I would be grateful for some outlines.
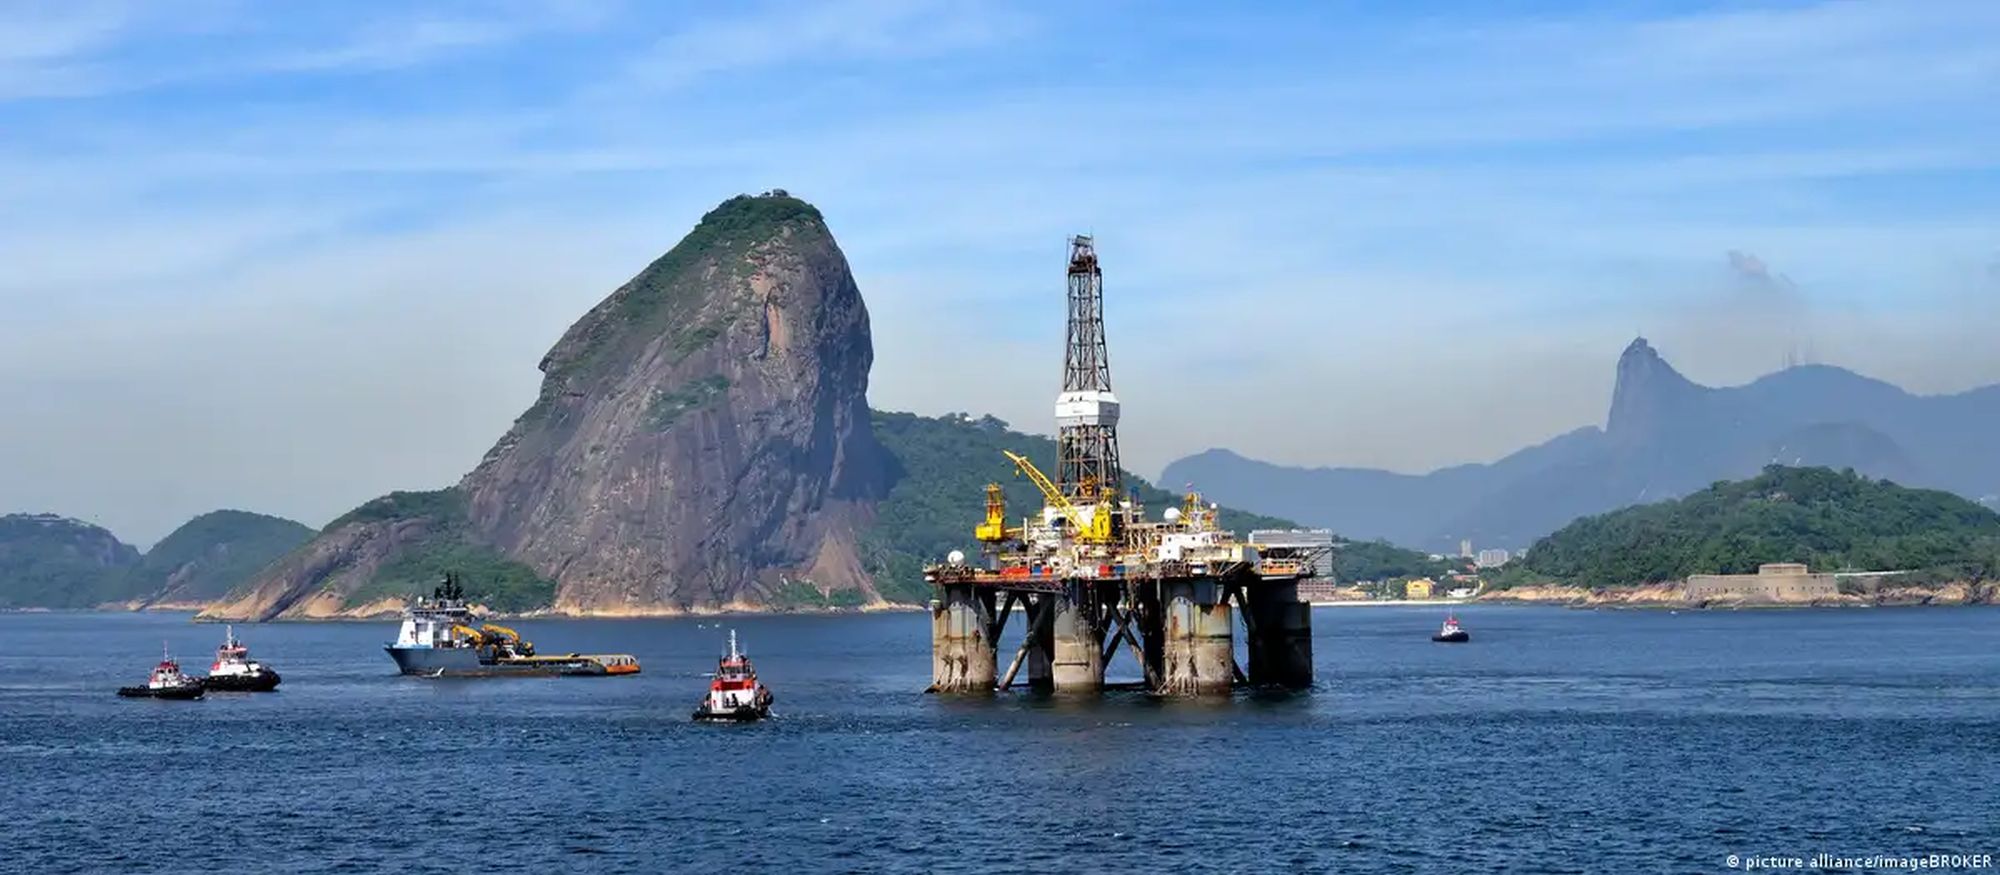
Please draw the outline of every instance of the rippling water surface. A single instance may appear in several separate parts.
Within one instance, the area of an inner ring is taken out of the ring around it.
[[[2000,853],[2000,611],[1988,608],[1677,613],[1478,606],[1459,613],[1476,639],[1466,646],[1431,645],[1435,609],[1317,609],[1314,619],[1319,686],[1309,694],[1163,703],[1129,691],[1078,702],[1019,693],[974,701],[927,696],[928,626],[923,614],[731,619],[778,698],[779,719],[751,726],[695,726],[686,719],[727,630],[714,620],[524,621],[515,625],[545,651],[631,651],[646,669],[634,678],[436,680],[398,677],[381,647],[394,623],[239,626],[252,651],[285,675],[278,694],[216,694],[193,704],[115,699],[114,687],[141,679],[165,639],[190,668],[204,667],[223,630],[178,615],[0,614],[0,870],[37,871],[914,871],[1724,871],[1726,855]]]

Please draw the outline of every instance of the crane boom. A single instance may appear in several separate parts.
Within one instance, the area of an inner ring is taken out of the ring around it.
[[[1002,451],[1016,466],[1044,495],[1048,505],[1058,510],[1074,527],[1078,540],[1096,542],[1109,542],[1111,527],[1109,509],[1102,500],[1096,505],[1094,514],[1088,517],[1065,496],[1062,491],[1025,457],[1010,451]]]
[[[483,624],[479,630],[489,638],[505,642],[522,656],[531,656],[534,652],[533,644],[523,639],[516,631],[511,628],[494,624]]]

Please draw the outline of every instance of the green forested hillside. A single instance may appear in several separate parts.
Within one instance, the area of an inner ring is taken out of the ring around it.
[[[874,526],[862,537],[863,558],[885,599],[920,604],[932,595],[921,577],[921,566],[954,550],[977,551],[971,530],[983,517],[985,484],[998,482],[1005,488],[1011,516],[1042,506],[1042,498],[1028,479],[1018,476],[1001,450],[1018,452],[1051,470],[1057,450],[1052,438],[1015,432],[995,417],[933,416],[874,411],[871,422],[877,438],[893,459],[895,485],[877,508]],[[368,502],[329,524],[324,531],[332,532],[350,524],[404,520],[426,520],[424,538],[381,566],[345,600],[353,606],[382,597],[427,592],[446,571],[456,571],[475,600],[509,612],[545,607],[553,602],[555,584],[470,537],[463,494],[454,488],[427,492],[397,492]],[[1342,579],[1362,579],[1436,572],[1425,556],[1383,543],[1361,543],[1342,550],[1336,561]],[[857,594],[839,591],[828,597],[810,584],[795,582],[774,595],[777,607],[858,607]],[[1296,525],[1286,520],[1223,507],[1219,521],[1239,534],[1257,528],[1290,528]],[[1155,516],[1181,498],[1128,473],[1127,485]]]
[[[0,516],[0,609],[38,608],[79,609],[130,599],[139,593],[129,572],[139,561],[140,553],[99,526],[49,514],[11,514]]]
[[[1432,560],[1428,555],[1394,545],[1385,540],[1351,542],[1339,548],[1336,554],[1336,578],[1342,582],[1377,581],[1419,577],[1438,577],[1446,574],[1453,568],[1453,563],[1445,560]]]
[[[1747,573],[1766,562],[1807,562],[1816,570],[1925,570],[1988,580],[2000,573],[2000,515],[1948,492],[1908,488],[1830,469],[1771,466],[1754,479],[1717,484],[1679,500],[1634,507],[1576,521],[1533,545],[1521,571],[1534,576],[1578,585],[1611,586],[1678,580],[1695,573]]]
[[[214,600],[246,581],[271,562],[306,542],[314,534],[311,528],[290,520],[237,510],[220,510],[197,516],[152,547],[133,570],[133,591],[150,600],[189,602]]]
[[[454,488],[431,491],[399,491],[370,501],[330,523],[325,530],[329,532],[348,524],[424,518],[430,522],[427,535],[415,545],[398,553],[348,598],[349,604],[363,604],[384,597],[428,594],[447,572],[456,573],[469,599],[501,611],[516,612],[548,607],[554,601],[556,583],[471,537],[464,494]]]
[[[974,418],[960,413],[931,418],[908,413],[874,411],[872,421],[877,438],[895,459],[901,471],[890,493],[878,507],[876,524],[864,540],[879,591],[892,600],[915,602],[929,598],[930,592],[920,579],[923,561],[938,559],[953,549],[976,552],[971,530],[984,516],[984,486],[996,482],[1003,485],[1011,517],[1042,506],[1042,496],[1026,478],[1017,475],[1002,449],[1020,453],[1048,472],[1054,470],[1057,448],[1052,438],[1013,431],[1002,420],[989,416]],[[1345,563],[1356,562],[1368,568],[1423,566],[1426,556],[1385,544],[1362,544],[1341,552],[1342,578],[1351,577]],[[1241,534],[1255,528],[1295,528],[1291,521],[1223,507],[1218,518],[1224,526]],[[1179,497],[1127,472],[1127,485],[1154,516],[1179,502]]]

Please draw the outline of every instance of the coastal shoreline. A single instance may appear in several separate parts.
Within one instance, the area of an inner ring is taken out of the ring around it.
[[[1475,601],[1491,604],[1519,603],[1591,608],[1709,610],[1808,608],[1851,608],[1992,605],[2000,604],[2000,582],[1987,581],[1918,585],[1885,586],[1868,592],[1843,593],[1837,596],[1794,600],[1739,597],[1692,600],[1680,584],[1654,584],[1630,587],[1596,588],[1569,586],[1530,586],[1484,591]]]
[[[1450,608],[1464,606],[1522,605],[1641,610],[1768,610],[1775,609],[1982,606],[2000,605],[2000,581],[1886,588],[1876,592],[1798,601],[1743,599],[1688,600],[1677,585],[1607,588],[1536,586],[1486,591],[1464,599],[1376,600],[1370,599],[1315,600],[1307,603],[1313,608]],[[920,613],[929,610],[924,604],[883,603],[861,607],[757,609],[742,605],[723,610],[679,610],[618,609],[599,611],[567,611],[550,609],[522,612],[490,612],[482,617],[493,620],[568,619],[604,620],[792,616],[841,616],[883,613]],[[401,616],[401,606],[378,605],[368,612],[279,617],[267,620],[202,616],[207,606],[182,604],[133,607],[123,602],[91,608],[61,609],[38,607],[0,607],[0,614],[187,613],[195,623],[369,623],[393,620]]]
[[[928,611],[924,605],[885,603],[863,607],[705,610],[638,610],[574,611],[540,610],[521,612],[489,612],[478,615],[483,620],[528,620],[551,619],[603,620],[698,619],[779,616],[854,616],[885,613],[914,613]],[[198,610],[192,621],[203,624],[226,623],[370,623],[396,620],[402,616],[402,608],[391,610],[307,616],[282,616],[264,620],[202,616]],[[87,609],[80,612],[125,613],[121,608],[92,611]]]

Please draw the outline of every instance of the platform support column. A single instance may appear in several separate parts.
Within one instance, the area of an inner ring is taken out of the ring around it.
[[[1163,605],[1162,648],[1163,669],[1159,692],[1170,695],[1226,694],[1231,690],[1235,668],[1233,646],[1233,618],[1224,587],[1212,578],[1162,580],[1160,586]]]
[[[1093,693],[1102,690],[1104,679],[1104,626],[1095,588],[1087,582],[1071,583],[1066,594],[1053,595],[1053,688],[1059,692]]]
[[[985,590],[968,583],[948,583],[940,586],[940,597],[932,606],[933,656],[933,675],[932,692],[961,693],[985,693],[994,689],[997,663],[996,642],[990,639],[989,630],[994,628],[995,596],[991,590]]]
[[[1060,596],[1052,593],[1039,593],[1029,600],[1028,614],[1030,621],[1026,626],[1024,642],[1025,663],[1028,677],[1028,686],[1033,690],[1046,692],[1054,689],[1055,617]]]
[[[1311,627],[1311,605],[1298,599],[1296,580],[1252,582],[1241,589],[1246,615],[1246,641],[1249,659],[1248,678],[1252,684],[1300,689],[1311,687],[1314,675]]]

